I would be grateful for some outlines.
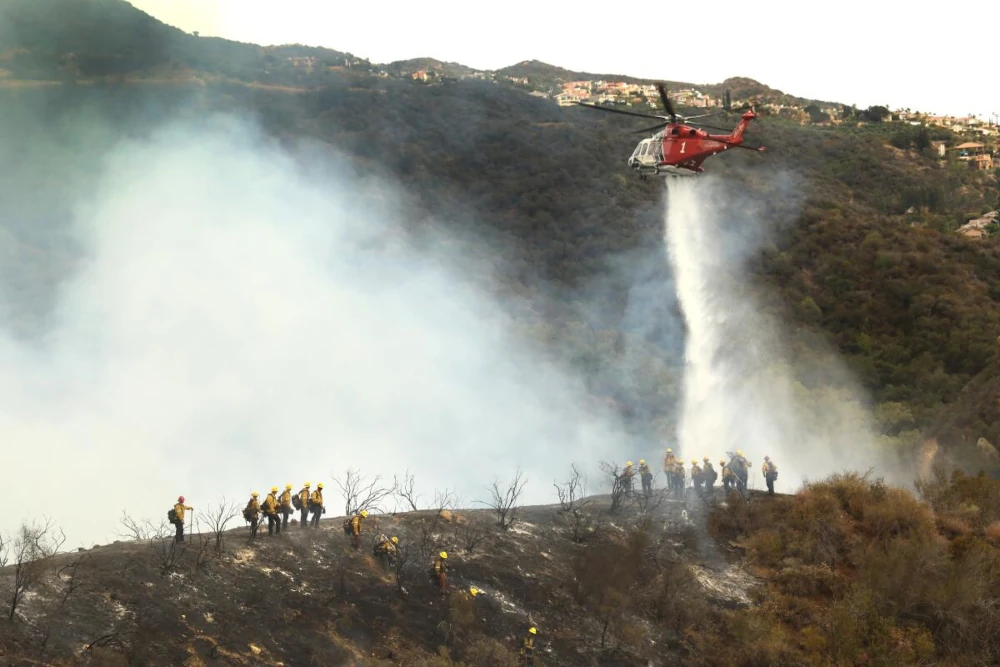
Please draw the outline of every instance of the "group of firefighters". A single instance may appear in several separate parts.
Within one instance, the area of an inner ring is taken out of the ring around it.
[[[724,458],[719,461],[723,489],[726,494],[731,490],[745,491],[747,487],[749,471],[752,465],[745,457],[741,449],[735,451],[728,462]],[[716,471],[710,459],[706,455],[699,466],[698,459],[691,459],[690,477],[694,491],[699,496],[712,494],[720,473]],[[668,492],[678,498],[683,498],[686,486],[686,473],[683,461],[676,456],[671,448],[667,448],[663,462],[663,470],[666,476]],[[651,496],[653,474],[645,460],[640,458],[637,470],[632,461],[628,461],[619,477],[623,490],[627,493],[632,493],[634,477],[638,474],[641,481],[643,495]],[[774,483],[778,476],[777,465],[766,455],[761,468],[770,495],[774,495]]]
[[[278,534],[289,528],[289,517],[296,511],[300,512],[300,528],[317,527],[321,516],[326,513],[323,497],[323,483],[318,483],[314,491],[307,481],[301,489],[293,495],[291,484],[286,484],[284,492],[280,493],[277,486],[272,487],[270,492],[261,503],[258,492],[254,491],[243,511],[244,519],[249,523],[251,538],[256,536],[261,515],[267,518],[269,535]],[[744,491],[747,487],[750,464],[741,450],[735,450],[727,464],[725,458],[719,461],[723,488],[726,493],[733,489]],[[702,464],[692,458],[689,474],[695,493],[699,495],[712,494],[719,476],[708,457],[703,457]],[[686,473],[683,462],[673,452],[672,448],[667,448],[663,463],[663,470],[666,475],[668,492],[682,499],[686,486]],[[631,493],[635,475],[639,475],[644,496],[651,496],[653,474],[644,459],[640,459],[638,469],[629,460],[619,477],[625,491]],[[399,537],[381,534],[373,546],[373,554],[384,566],[391,567],[395,564],[399,546]],[[345,535],[350,535],[353,549],[360,549],[364,522],[368,515],[367,510],[361,510],[343,522]],[[184,526],[185,512],[194,508],[185,504],[185,496],[180,496],[167,518],[176,526],[176,542],[184,542]],[[447,592],[447,551],[440,551],[432,564],[429,573],[442,592]],[[534,643],[537,630],[533,625],[522,640],[521,655],[524,664],[533,665]],[[765,455],[762,470],[769,494],[774,495],[774,483],[778,476],[777,465]],[[473,599],[479,594],[478,588],[470,588],[467,595]]]

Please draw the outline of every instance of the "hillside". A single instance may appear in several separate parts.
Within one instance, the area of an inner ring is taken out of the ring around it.
[[[522,331],[585,374],[592,395],[615,406],[644,437],[670,437],[677,395],[682,331],[672,295],[646,296],[647,303],[628,302],[635,278],[621,267],[644,265],[646,284],[670,285],[668,268],[650,263],[662,253],[661,189],[630,177],[623,163],[635,144],[630,120],[558,106],[507,87],[472,79],[441,87],[370,76],[367,63],[347,54],[298,46],[277,50],[185,35],[116,0],[34,3],[18,0],[7,5],[0,51],[8,54],[10,77],[41,76],[72,52],[84,73],[149,72],[168,62],[203,72],[193,81],[180,80],[170,89],[114,83],[0,91],[17,129],[4,139],[10,152],[61,142],[83,155],[99,156],[112,136],[142,136],[157,120],[190,109],[251,112],[269,132],[290,144],[310,138],[351,155],[357,172],[394,179],[407,193],[409,223],[417,228],[434,220],[477,238],[502,268],[505,283],[491,288],[526,297],[516,316]],[[903,417],[883,427],[904,451],[915,446],[920,434],[954,413],[960,391],[994,360],[1000,324],[1000,248],[996,237],[973,243],[952,233],[964,220],[999,206],[997,176],[889,145],[898,131],[887,125],[821,127],[771,117],[757,122],[747,136],[769,148],[765,157],[735,152],[712,160],[709,171],[728,180],[734,196],[756,201],[776,231],[750,263],[769,310],[788,324],[793,361],[807,368],[815,350],[832,342],[879,406],[903,406]],[[5,173],[1,184],[13,210],[24,208],[32,180],[60,173],[59,186],[47,192],[45,223],[7,217],[8,245],[40,253],[6,286],[13,327],[24,331],[42,321],[55,284],[73,268],[71,248],[39,237],[44,225],[53,225],[69,185],[86,188],[88,163],[83,157]],[[1000,426],[985,394],[964,397],[962,414],[982,415],[970,424],[955,424],[939,434],[945,448],[969,446],[970,438],[956,436],[965,427],[997,443]],[[106,123],[102,132],[72,138],[60,128],[80,117],[79,108]],[[550,76],[577,75],[528,61],[504,72]],[[291,58],[344,59],[340,65],[298,67]],[[651,313],[643,322],[627,323],[626,307]],[[757,83],[741,79],[727,82],[751,90]],[[821,387],[822,381],[801,377],[807,388]],[[797,183],[795,197],[786,196],[790,177]],[[54,8],[74,21],[53,21]]]
[[[832,656],[842,664],[988,665],[1000,660],[1000,485],[980,477],[941,477],[922,486],[925,501],[876,480],[850,474],[812,483],[797,496],[717,495],[707,503],[691,494],[686,501],[661,498],[625,500],[613,512],[609,496],[575,499],[574,504],[522,508],[505,531],[491,511],[434,510],[370,516],[359,551],[352,550],[337,517],[305,531],[293,524],[286,533],[248,540],[247,528],[191,534],[182,546],[155,536],[152,526],[132,531],[143,538],[36,560],[29,569],[0,568],[0,588],[21,591],[11,621],[0,619],[0,653],[6,664],[87,665],[385,665],[506,667],[516,665],[518,648],[529,627],[538,627],[535,665],[826,665]],[[381,532],[400,537],[400,558],[389,568],[377,562],[370,549]],[[426,571],[440,549],[448,552],[448,593],[442,594]],[[222,516],[213,507],[201,521]]]

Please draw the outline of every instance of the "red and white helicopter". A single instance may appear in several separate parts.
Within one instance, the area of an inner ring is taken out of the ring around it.
[[[749,124],[757,115],[752,107],[746,107],[738,125],[731,131],[690,121],[733,111],[727,108],[723,111],[686,117],[680,115],[675,112],[662,83],[657,85],[664,108],[668,115],[654,115],[580,102],[575,104],[593,109],[632,116],[658,119],[664,122],[636,132],[643,133],[658,130],[654,135],[639,142],[627,163],[643,180],[649,175],[661,175],[688,176],[703,172],[702,163],[706,158],[732,148],[740,148],[763,152],[765,147],[743,146],[743,135]],[[700,127],[728,132],[728,134],[711,134]]]

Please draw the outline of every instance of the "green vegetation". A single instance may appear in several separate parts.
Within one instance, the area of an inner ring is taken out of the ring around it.
[[[695,655],[690,664],[898,665],[903,664],[967,665],[996,664],[1000,657],[1000,482],[982,476],[970,477],[958,472],[949,477],[943,474],[919,486],[923,502],[908,492],[856,474],[839,475],[810,485],[800,494],[767,502],[732,497],[728,508],[715,510],[709,522],[717,538],[736,541],[744,550],[753,571],[767,582],[753,610],[717,612],[690,637]]]

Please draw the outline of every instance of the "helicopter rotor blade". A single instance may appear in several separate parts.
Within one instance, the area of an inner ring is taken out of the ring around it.
[[[677,115],[668,97],[665,87],[662,83],[658,83],[657,88],[664,108],[674,121],[676,121]]]
[[[649,127],[634,131],[634,133],[640,134],[655,131],[665,127],[671,124],[670,120],[654,126]]]
[[[664,120],[668,120],[665,116],[648,114],[623,110],[610,107],[606,107],[582,102],[574,102],[574,104],[588,108],[626,115]]]

